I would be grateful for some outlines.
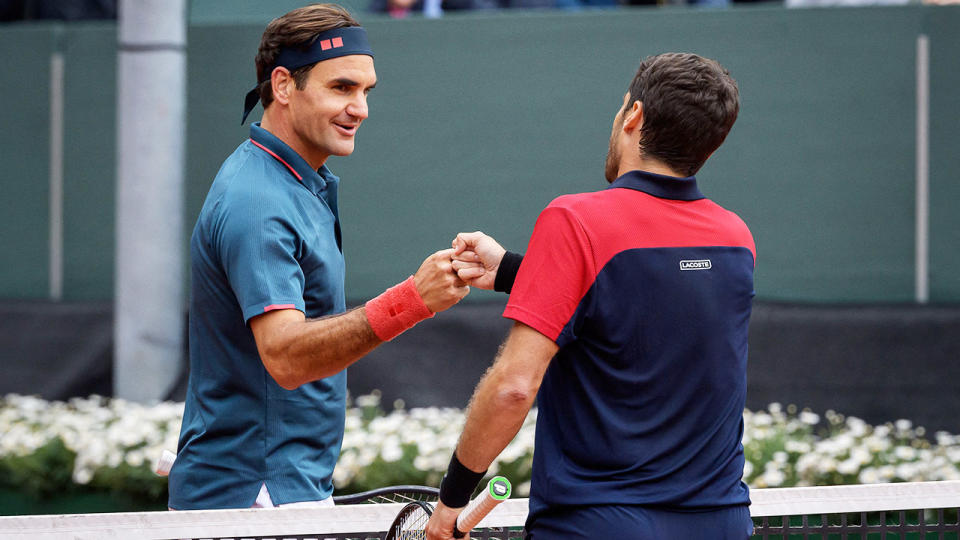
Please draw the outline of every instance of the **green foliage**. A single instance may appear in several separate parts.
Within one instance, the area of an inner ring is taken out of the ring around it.
[[[139,502],[146,504],[166,504],[168,496],[167,479],[156,474],[145,464],[136,467],[122,462],[119,466],[113,468],[105,467],[97,470],[89,484],[91,488],[108,492],[118,495],[130,497]]]
[[[75,487],[71,478],[76,454],[68,450],[60,438],[54,438],[32,453],[24,456],[15,455],[0,459],[0,485],[16,488],[26,495],[37,499],[56,494],[74,491]]]

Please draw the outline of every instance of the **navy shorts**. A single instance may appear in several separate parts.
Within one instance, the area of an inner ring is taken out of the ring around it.
[[[748,540],[753,532],[753,525],[747,505],[701,512],[665,510],[639,506],[583,506],[550,509],[528,520],[526,540],[587,540],[608,539],[631,540]]]

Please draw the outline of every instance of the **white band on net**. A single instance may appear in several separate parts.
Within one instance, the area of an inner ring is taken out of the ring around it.
[[[329,508],[293,508],[61,515],[0,517],[0,538],[23,540],[130,538],[150,540],[178,538],[270,537],[281,538],[285,535],[317,535],[343,533],[385,531],[402,507],[402,503],[346,505]],[[893,510],[960,508],[960,481],[928,482],[800,488],[751,489],[751,513],[754,517]],[[527,519],[527,499],[510,499],[499,505],[479,523],[479,527],[521,527]]]

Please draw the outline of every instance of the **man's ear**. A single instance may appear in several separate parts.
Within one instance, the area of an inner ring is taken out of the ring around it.
[[[631,107],[626,111],[623,126],[624,130],[629,131],[635,130],[642,125],[643,117],[643,106],[641,101],[634,101]]]
[[[271,83],[274,100],[284,105],[288,105],[295,82],[291,74],[287,68],[278,66],[271,72]]]

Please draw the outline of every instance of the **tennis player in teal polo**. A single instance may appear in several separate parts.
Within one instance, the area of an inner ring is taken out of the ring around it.
[[[258,84],[246,97],[244,120],[259,100],[265,108],[262,123],[252,125],[249,138],[224,162],[211,187],[191,237],[190,376],[177,458],[169,475],[170,509],[269,507],[288,504],[331,504],[332,474],[340,449],[345,419],[346,367],[385,341],[460,300],[469,290],[451,268],[451,250],[440,251],[427,258],[415,274],[358,309],[345,311],[344,268],[337,200],[339,180],[324,164],[330,155],[351,155],[357,130],[368,114],[367,95],[376,82],[372,51],[363,28],[341,7],[321,4],[297,9],[271,22],[265,30],[256,60]]]

